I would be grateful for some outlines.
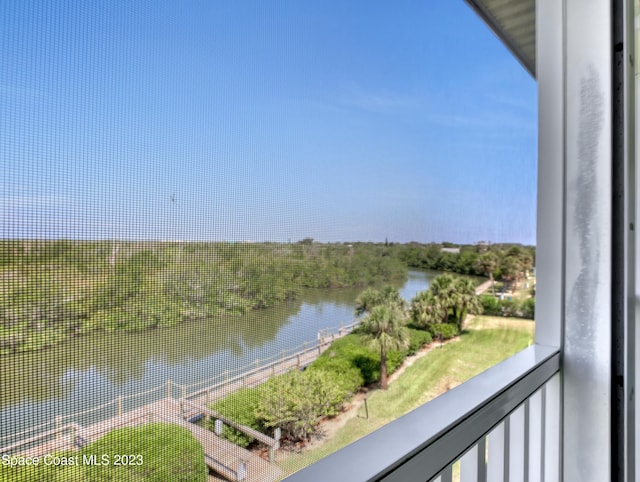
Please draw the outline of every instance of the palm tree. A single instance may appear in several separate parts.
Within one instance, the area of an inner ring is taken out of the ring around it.
[[[370,312],[376,306],[381,304],[383,300],[382,295],[378,290],[372,288],[368,288],[359,294],[356,300],[356,305],[355,314],[359,316],[366,312]]]
[[[436,277],[430,284],[429,291],[431,291],[434,297],[445,309],[441,310],[442,319],[441,322],[448,323],[449,309],[455,310],[456,304],[456,289],[454,276],[448,274],[444,274]]]
[[[481,303],[476,293],[476,287],[474,282],[468,278],[460,278],[455,279],[456,299],[454,311],[455,316],[458,327],[461,331],[463,322],[466,317],[467,313],[480,313],[482,309]]]
[[[382,298],[384,303],[389,304],[394,304],[402,310],[406,309],[407,302],[402,298],[398,289],[386,284],[381,291]]]
[[[403,348],[408,346],[409,340],[409,334],[404,322],[404,318],[399,308],[392,304],[390,305],[380,305],[373,307],[370,313],[361,324],[361,331],[365,340],[372,346],[380,349],[380,389],[387,390],[387,354],[390,350]]]
[[[375,306],[382,305],[396,305],[399,309],[404,310],[406,306],[406,302],[400,295],[398,289],[388,285],[379,290],[368,288],[365,290],[357,297],[355,314],[360,315],[364,313],[370,313]]]
[[[410,315],[412,322],[416,325],[424,328],[433,323],[438,323],[442,322],[443,318],[448,315],[448,307],[443,304],[430,290],[426,290],[417,294],[412,300],[410,310]]]

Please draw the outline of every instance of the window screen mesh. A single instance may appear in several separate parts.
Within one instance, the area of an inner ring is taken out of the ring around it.
[[[31,480],[52,469],[74,480],[87,480],[99,471],[111,470],[115,481],[129,471],[168,481],[173,469],[200,477],[206,465],[222,464],[217,474],[240,477],[245,469],[257,480],[275,480],[312,459],[285,462],[317,438],[317,421],[345,410],[361,386],[373,388],[380,379],[380,343],[373,350],[356,335],[343,344],[360,354],[345,362],[330,345],[372,314],[361,298],[364,289],[396,288],[406,303],[396,303],[390,313],[412,324],[410,342],[390,343],[389,372],[401,365],[403,356],[444,333],[430,331],[412,314],[410,301],[439,274],[424,267],[472,276],[476,285],[490,276],[505,284],[514,280],[531,289],[535,212],[536,119],[534,82],[465,5],[451,2],[411,2],[398,6],[353,2],[81,2],[8,1],[0,3],[0,230],[0,439],[2,480]],[[318,396],[329,407],[300,429],[285,423],[280,395],[290,393],[302,399]],[[266,441],[226,425],[221,433],[205,408],[266,435]],[[276,426],[284,431],[276,461],[268,461]],[[322,369],[301,371],[326,349]],[[63,458],[21,465],[60,450]],[[477,261],[487,251],[496,254],[486,265]],[[447,306],[444,321],[455,321]]]

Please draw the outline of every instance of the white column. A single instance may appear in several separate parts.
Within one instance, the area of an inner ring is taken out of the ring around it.
[[[612,153],[611,128],[612,23],[610,2],[598,0],[538,0],[537,18],[540,140],[540,157],[539,222],[552,226],[539,226],[540,278],[537,288],[542,297],[537,300],[537,342],[554,345],[559,330],[562,335],[563,354],[562,399],[562,471],[564,480],[596,481],[609,480],[611,471],[610,448],[611,298],[611,157]],[[549,327],[558,303],[562,306],[558,328]],[[548,265],[559,257],[561,262],[554,268]],[[548,269],[560,277],[553,281]]]

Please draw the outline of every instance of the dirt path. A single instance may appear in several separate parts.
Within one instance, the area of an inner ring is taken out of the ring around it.
[[[482,294],[489,289],[492,285],[492,281],[490,280],[487,281],[476,287],[476,295],[478,295]]]

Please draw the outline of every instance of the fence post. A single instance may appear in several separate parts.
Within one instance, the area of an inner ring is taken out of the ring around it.
[[[297,354],[297,364],[296,366],[299,371],[300,369],[301,364],[300,359],[300,354]]]
[[[247,469],[247,461],[240,459],[239,461],[238,468],[236,474],[237,480],[241,482],[246,480],[248,474]]]
[[[269,448],[269,459],[270,463],[275,461],[275,456],[276,450],[280,448],[281,431],[280,427],[276,427],[274,431],[274,434],[275,444]]]
[[[118,409],[117,407],[118,416],[121,416],[122,414],[122,395],[119,395],[117,400],[118,404],[117,402]]]
[[[167,398],[169,399],[173,398],[170,396],[172,395],[171,390],[171,379],[167,380]]]

